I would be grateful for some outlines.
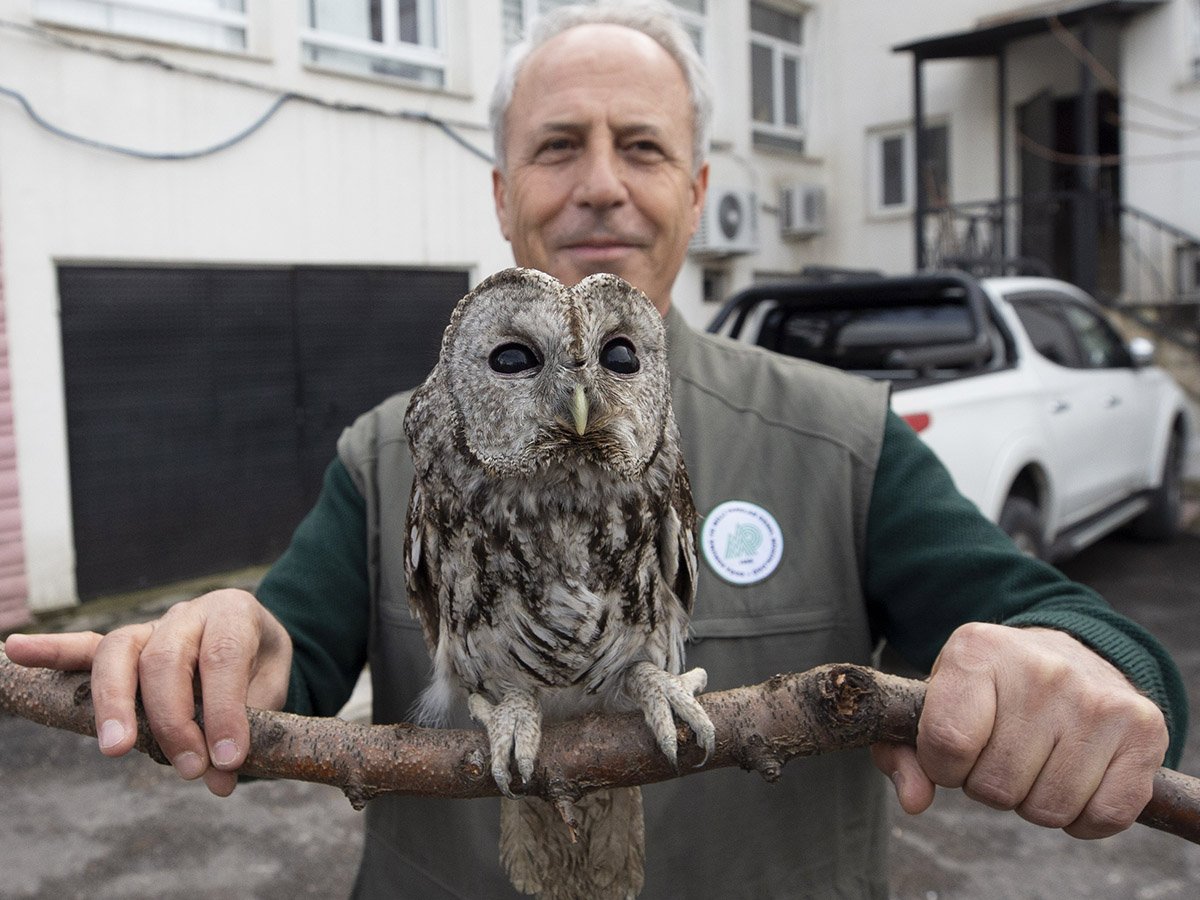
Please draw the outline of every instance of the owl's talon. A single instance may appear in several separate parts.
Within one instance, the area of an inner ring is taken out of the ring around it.
[[[705,750],[705,756],[699,766],[705,765],[715,748],[715,729],[703,708],[695,699],[694,694],[703,691],[707,682],[706,672],[698,667],[680,675],[672,675],[648,662],[639,662],[629,669],[626,685],[629,693],[640,705],[647,723],[655,737],[661,750],[678,773],[677,733],[672,713],[686,723],[696,735],[697,744]]]
[[[472,718],[483,725],[488,735],[491,755],[491,773],[501,793],[510,798],[516,797],[511,788],[512,780],[510,763],[515,758],[519,775],[525,784],[533,779],[537,750],[540,743],[541,712],[536,698],[531,692],[511,691],[504,694],[499,703],[494,704],[481,694],[473,693],[468,697],[468,708]]]

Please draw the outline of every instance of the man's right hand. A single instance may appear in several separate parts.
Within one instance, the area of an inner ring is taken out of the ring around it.
[[[119,756],[133,748],[136,738],[135,698],[139,690],[153,736],[183,779],[203,778],[211,793],[225,797],[232,792],[249,748],[249,727],[244,707],[280,710],[286,701],[292,656],[291,638],[278,620],[249,593],[233,589],[216,591],[174,606],[156,621],[122,627],[104,636],[92,632],[9,636],[4,645],[7,657],[20,665],[67,670],[89,670],[100,750],[108,756]],[[203,733],[194,721],[194,679],[199,676],[206,729]]]

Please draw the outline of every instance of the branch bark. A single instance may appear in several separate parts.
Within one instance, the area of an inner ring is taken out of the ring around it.
[[[680,768],[677,773],[661,754],[639,714],[596,715],[548,726],[543,734],[535,777],[517,790],[561,805],[599,788],[639,785],[735,765],[774,781],[790,759],[885,742],[915,744],[925,684],[854,665],[827,665],[803,672],[776,676],[760,684],[703,695],[699,699],[716,727],[717,748],[706,762],[687,726],[680,725]],[[423,728],[407,724],[366,726],[334,719],[248,709],[252,744],[243,774],[323,783],[339,787],[357,810],[378,794],[395,793],[453,798],[475,798],[499,794],[490,774],[488,744],[482,731]],[[0,648],[0,709],[41,724],[95,737],[89,674],[23,668],[11,662]],[[1200,844],[1200,779],[1162,768],[1155,779],[1153,798],[1137,821]],[[139,708],[138,750],[166,764]]]

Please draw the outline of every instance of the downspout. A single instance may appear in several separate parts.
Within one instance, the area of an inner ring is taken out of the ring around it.
[[[1094,296],[1098,285],[1099,260],[1098,181],[1098,135],[1096,78],[1087,61],[1092,56],[1093,34],[1093,21],[1089,17],[1080,24],[1079,40],[1084,52],[1079,64],[1080,80],[1079,98],[1076,110],[1077,150],[1080,159],[1076,169],[1076,187],[1075,214],[1073,218],[1073,272],[1076,284],[1085,291]]]
[[[1009,210],[1007,201],[1008,173],[1008,130],[1007,63],[1006,46],[1001,44],[996,53],[997,102],[998,158],[998,192],[999,213],[997,222],[999,254],[1002,266],[1008,257]]]
[[[922,56],[914,51],[913,89],[914,93],[913,107],[914,129],[914,207],[915,271],[921,271],[926,267],[927,253],[925,231],[925,220],[927,212],[927,200],[923,184],[922,174],[925,167],[925,140]]]

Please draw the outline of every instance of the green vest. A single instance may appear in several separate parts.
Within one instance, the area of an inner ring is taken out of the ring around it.
[[[863,596],[866,519],[888,404],[886,386],[692,331],[673,309],[667,316],[674,404],[698,513],[722,528],[702,529],[700,575],[686,664],[706,668],[712,692],[831,662],[870,663],[873,648]],[[885,782],[864,750],[790,762],[775,785],[740,770],[724,770],[643,787],[646,825],[646,882],[642,898],[887,897]],[[402,422],[407,397],[402,394],[362,417],[340,438],[339,455],[366,501],[372,602],[369,650],[376,722],[404,721],[431,668],[420,630],[407,608],[402,541],[412,470]],[[498,800],[449,801],[384,795],[366,809],[366,838],[356,897],[479,898],[517,897],[498,865]]]

